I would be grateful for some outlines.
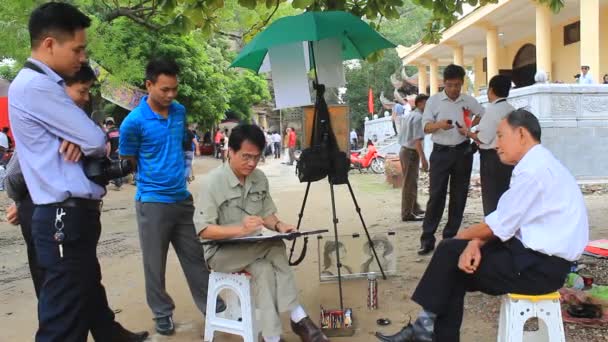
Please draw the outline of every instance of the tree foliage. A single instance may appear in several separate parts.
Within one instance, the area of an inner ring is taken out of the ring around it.
[[[382,112],[379,96],[382,91],[391,100],[394,88],[390,81],[390,76],[401,69],[402,63],[395,50],[386,50],[377,62],[362,61],[358,67],[347,67],[346,71],[347,89],[344,99],[350,108],[352,127],[362,127],[365,118],[368,114],[368,89],[372,88],[374,96],[375,113]],[[388,39],[396,44],[407,46],[412,44],[420,39],[423,27],[420,23],[426,22],[431,16],[429,11],[413,4],[411,0],[405,0],[404,7],[400,11],[399,19],[388,21],[381,25],[380,32]],[[409,67],[406,71],[411,76],[415,71]]]
[[[0,7],[0,61],[6,58],[11,58],[20,61],[24,60],[29,54],[29,45],[30,47],[29,34],[27,28],[27,24],[30,13],[36,6],[47,1],[41,0],[1,0],[2,4]]]
[[[201,33],[196,31],[181,35],[150,30],[124,18],[120,18],[110,23],[95,21],[89,35],[89,45],[92,58],[105,67],[111,73],[114,82],[123,82],[142,87],[145,64],[153,57],[168,57],[176,60],[181,69],[178,101],[185,105],[188,111],[190,121],[206,125],[210,125],[219,121],[229,108],[243,119],[249,119],[252,113],[250,107],[270,99],[266,81],[261,77],[248,72],[243,74],[227,68],[234,55],[230,49],[230,44],[227,40],[220,38],[209,40],[204,39]]]

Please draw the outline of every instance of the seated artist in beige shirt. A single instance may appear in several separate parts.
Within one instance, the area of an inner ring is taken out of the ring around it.
[[[257,126],[245,124],[234,128],[229,140],[228,162],[210,172],[205,181],[201,191],[196,220],[199,236],[206,240],[220,240],[255,235],[263,227],[283,233],[296,230],[294,226],[280,221],[276,214],[277,210],[269,192],[268,180],[262,171],[258,170],[257,165],[265,148],[265,139],[263,131]],[[305,342],[323,342],[328,340],[320,330],[307,315],[297,299],[297,291],[295,279],[287,258],[284,241],[265,241],[248,244],[219,244],[205,245],[204,250],[205,258],[210,268],[215,271],[229,273],[245,270],[252,275],[255,307],[261,311],[261,325],[264,342],[282,342],[281,335],[282,330],[279,312],[290,312],[292,330]]]

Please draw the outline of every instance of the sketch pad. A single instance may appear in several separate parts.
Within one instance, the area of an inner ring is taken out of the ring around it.
[[[329,230],[315,230],[313,231],[301,231],[289,233],[263,234],[251,236],[236,238],[216,240],[206,240],[202,241],[202,245],[207,245],[216,244],[220,245],[225,244],[252,243],[264,241],[284,240],[292,240],[299,237],[327,233]]]

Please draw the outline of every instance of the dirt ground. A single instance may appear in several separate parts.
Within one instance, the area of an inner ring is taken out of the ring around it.
[[[174,251],[170,251],[167,270],[167,287],[176,304],[174,315],[178,330],[172,338],[155,334],[152,316],[145,300],[141,255],[138,242],[133,199],[135,187],[127,184],[121,191],[110,190],[105,200],[102,217],[103,231],[98,250],[105,285],[111,307],[119,312],[116,319],[131,330],[148,330],[152,334],[150,341],[202,341],[203,315],[196,310]],[[397,267],[399,275],[378,282],[379,292],[379,309],[371,311],[366,308],[367,280],[349,280],[344,282],[344,306],[353,308],[357,329],[354,337],[334,338],[338,341],[360,342],[375,341],[374,331],[395,332],[411,318],[415,318],[419,309],[409,298],[428,262],[430,257],[419,257],[416,253],[419,243],[420,222],[406,223],[400,221],[400,190],[389,188],[381,175],[352,173],[351,180],[358,201],[371,233],[391,230],[396,232],[398,255]],[[36,301],[27,265],[26,252],[20,230],[4,221],[4,209],[9,202],[5,193],[0,193],[0,261],[0,341],[32,341],[37,326]],[[337,283],[319,283],[318,246],[314,242],[309,244],[308,256],[303,263],[295,268],[302,303],[313,319],[317,320],[321,302],[325,308],[338,306]],[[281,164],[273,159],[260,166],[268,176],[273,197],[279,210],[279,217],[284,221],[296,223],[306,185],[298,183],[293,167]],[[461,341],[496,341],[498,301],[480,293],[467,296]],[[303,229],[332,229],[329,186],[322,180],[312,185],[302,225]],[[340,234],[363,233],[347,188],[343,186],[336,186],[336,203]],[[585,196],[589,212],[592,239],[607,238],[608,228],[604,223],[606,219],[606,194],[591,193]],[[195,197],[206,172],[219,164],[215,159],[195,159],[196,180],[189,186]],[[478,192],[473,191],[465,212],[464,225],[479,222],[482,218],[481,202]],[[608,331],[597,329],[587,338],[568,337],[568,341],[577,342],[605,341],[608,337]],[[299,341],[288,329],[288,317],[284,316],[285,340],[292,342]],[[214,341],[239,341],[241,339],[218,333]],[[376,325],[377,318],[389,318],[393,324],[381,328]],[[420,190],[420,203],[427,203],[423,185]],[[574,336],[569,332],[581,328],[567,326],[568,336]]]

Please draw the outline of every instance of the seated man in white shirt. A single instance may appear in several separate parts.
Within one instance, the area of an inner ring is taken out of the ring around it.
[[[467,291],[479,291],[492,295],[511,293],[534,295],[549,293],[561,288],[573,262],[580,257],[588,241],[589,232],[587,214],[582,194],[573,176],[540,142],[541,131],[539,122],[533,114],[521,109],[508,114],[499,124],[497,134],[497,149],[501,162],[515,166],[510,187],[499,200],[497,209],[486,217],[485,221],[460,231],[455,238],[442,240],[411,298],[423,308],[414,324],[409,324],[396,334],[391,336],[375,333],[381,341],[458,342],[463,315],[464,297]]]

